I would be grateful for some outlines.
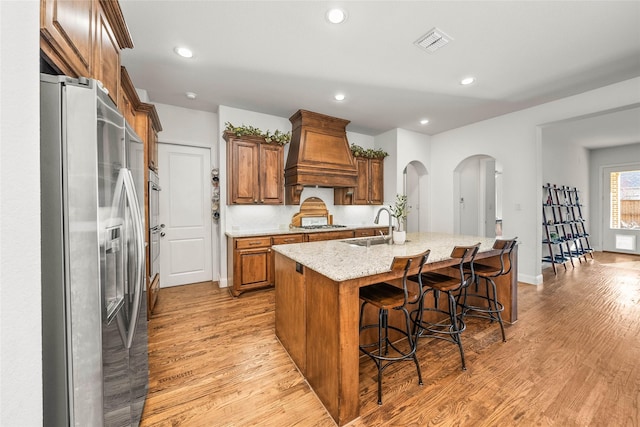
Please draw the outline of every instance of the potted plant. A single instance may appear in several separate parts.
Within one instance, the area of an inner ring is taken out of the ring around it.
[[[390,210],[393,217],[395,217],[398,223],[398,229],[393,231],[393,242],[397,244],[402,244],[405,242],[406,238],[405,224],[407,216],[409,212],[407,204],[407,196],[403,194],[397,194],[395,204],[396,205],[390,206]]]

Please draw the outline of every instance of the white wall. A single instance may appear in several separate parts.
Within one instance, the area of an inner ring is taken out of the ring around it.
[[[0,222],[0,426],[33,426],[42,425],[41,309],[40,254],[39,113],[39,64],[38,60],[39,42],[39,1],[0,1]]]
[[[531,108],[473,124],[436,135],[431,138],[431,194],[434,201],[431,205],[432,231],[453,232],[453,174],[455,168],[461,160],[476,154],[484,154],[495,158],[503,168],[503,236],[508,237],[519,237],[519,280],[528,283],[541,283],[541,231],[542,165],[541,132],[538,127],[544,124],[637,103],[640,99],[640,77],[629,80]]]
[[[590,170],[588,187],[589,193],[594,196],[587,202],[581,202],[589,207],[588,210],[591,220],[587,222],[587,229],[591,235],[590,240],[591,246],[596,250],[602,250],[602,236],[604,224],[603,211],[603,197],[609,194],[608,189],[603,188],[603,167],[627,165],[633,163],[640,163],[640,141],[639,143],[610,148],[591,150],[589,153],[589,166]],[[601,193],[602,197],[595,197]],[[637,239],[640,241],[640,234]]]
[[[542,171],[542,178],[544,184],[548,183],[563,186],[576,187],[584,193],[588,193],[589,161],[589,154],[587,149],[583,147],[567,143],[566,141],[559,141],[550,136],[554,132],[548,132],[549,128],[545,127],[541,129],[542,157],[541,161]]]
[[[208,112],[183,108],[164,104],[154,103],[162,125],[162,130],[159,134],[159,141],[165,143],[212,148],[216,146],[218,131],[218,119],[217,114]],[[212,164],[217,164],[217,150],[212,150],[216,152],[212,158]]]
[[[399,186],[397,175],[403,171],[398,171],[398,133],[399,129],[393,129],[382,134],[375,136],[375,146],[387,152],[390,155],[384,159],[384,176],[385,176],[383,188],[384,196],[384,204],[389,205],[394,203],[396,193],[398,193],[398,184]]]

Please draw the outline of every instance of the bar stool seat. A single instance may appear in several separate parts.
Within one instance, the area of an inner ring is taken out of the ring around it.
[[[466,370],[465,358],[461,338],[461,334],[466,328],[461,312],[458,308],[457,299],[460,291],[474,281],[473,271],[469,272],[464,271],[465,263],[472,265],[481,243],[471,246],[454,246],[450,257],[458,260],[456,267],[457,272],[455,276],[437,272],[425,272],[420,275],[424,291],[417,309],[411,312],[410,316],[414,326],[415,333],[421,338],[426,337],[435,338],[451,342],[458,346],[461,358],[462,370]],[[440,306],[440,293],[446,293],[448,303],[446,308]],[[433,298],[433,306],[426,306],[425,302],[430,293]],[[417,280],[418,276],[411,276],[408,280]]]
[[[363,301],[360,310],[359,333],[373,328],[377,329],[378,335],[377,341],[358,345],[360,351],[370,357],[376,365],[378,370],[377,380],[378,386],[378,404],[382,404],[382,378],[383,372],[388,366],[401,361],[414,361],[418,375],[419,384],[422,385],[422,378],[419,363],[416,355],[417,341],[412,329],[407,305],[416,303],[420,300],[422,293],[421,280],[416,281],[410,290],[407,278],[408,272],[411,268],[417,266],[419,275],[431,251],[428,250],[417,255],[409,256],[398,256],[393,259],[391,270],[403,270],[402,287],[395,286],[385,281],[360,288],[360,297]],[[372,305],[378,309],[378,323],[363,325],[364,314],[366,305]],[[389,310],[398,310],[404,314],[404,328],[389,324],[388,319]],[[396,331],[401,338],[393,341],[389,334],[389,330]]]
[[[498,300],[496,286],[494,279],[500,276],[505,275],[510,273],[512,264],[512,256],[513,250],[516,244],[517,237],[513,239],[496,239],[493,246],[493,250],[500,250],[499,259],[501,264],[497,265],[489,265],[477,262],[472,265],[465,265],[465,271],[469,271],[473,268],[475,275],[475,286],[472,288],[474,293],[469,293],[469,287],[463,290],[459,299],[459,303],[462,308],[463,317],[471,317],[487,319],[491,322],[497,321],[499,323],[503,342],[507,342],[501,313],[504,309],[504,305]],[[481,293],[480,279],[484,279],[484,293]]]

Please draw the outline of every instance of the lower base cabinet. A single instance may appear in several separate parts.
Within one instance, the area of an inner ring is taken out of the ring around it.
[[[276,245],[331,240],[345,239],[357,237],[376,236],[381,229],[385,233],[387,228],[364,228],[353,230],[347,230],[307,233],[248,237],[228,238],[228,271],[232,272],[229,289],[232,296],[237,297],[246,291],[267,288],[275,285],[274,270],[274,255],[271,246]]]

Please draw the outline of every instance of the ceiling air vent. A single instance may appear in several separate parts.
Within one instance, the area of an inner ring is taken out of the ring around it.
[[[449,36],[441,30],[437,28],[433,28],[423,36],[418,39],[415,44],[420,47],[431,53],[435,52],[435,51],[449,43],[453,38]]]

